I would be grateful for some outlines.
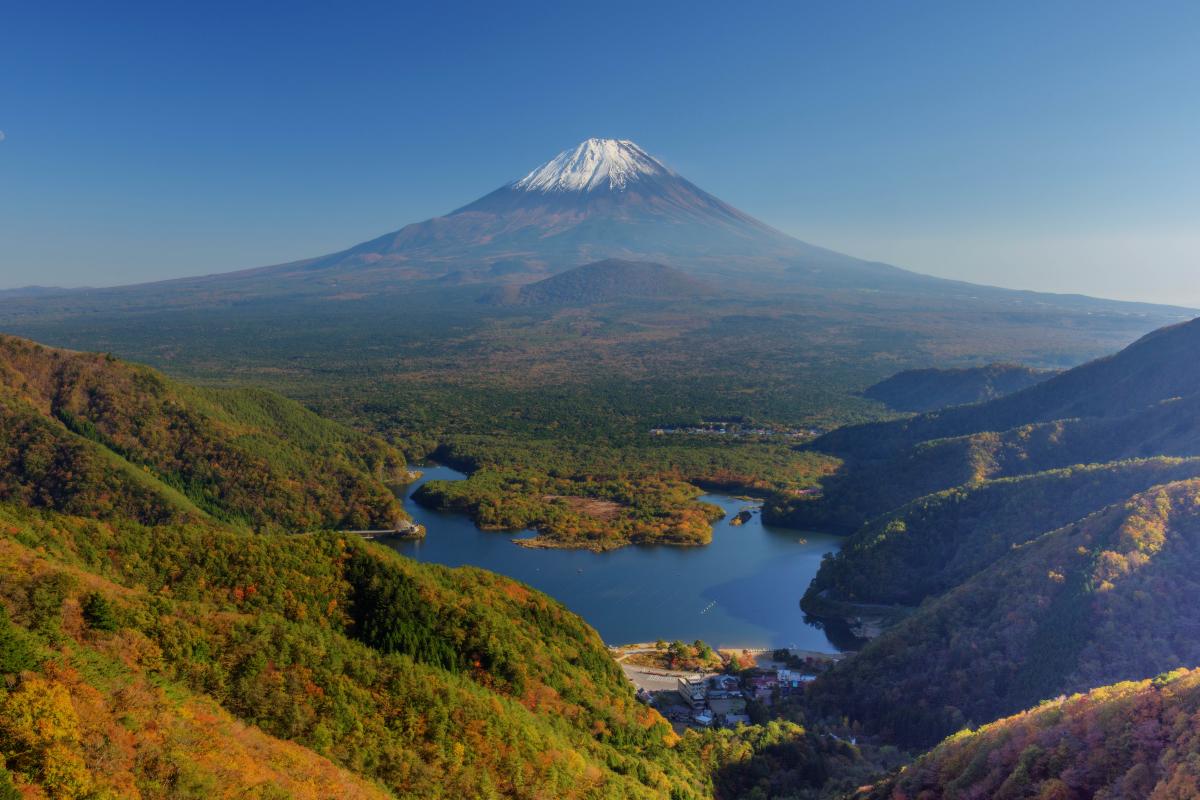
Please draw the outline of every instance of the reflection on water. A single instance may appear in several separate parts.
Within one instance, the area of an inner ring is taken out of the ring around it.
[[[464,515],[431,511],[411,501],[411,495],[425,480],[458,480],[466,476],[445,466],[429,466],[420,481],[404,488],[405,507],[416,521],[426,526],[428,534],[424,540],[388,542],[396,550],[415,559],[452,566],[473,565],[513,577],[553,596],[587,620],[610,643],[681,639],[687,641],[702,639],[716,646],[747,647],[789,647],[825,651],[840,649],[829,640],[846,641],[807,621],[797,602],[819,566],[823,554],[839,548],[838,537],[763,526],[757,510],[742,526],[730,526],[728,520],[751,503],[715,493],[702,498],[725,509],[727,517],[714,525],[713,543],[705,547],[636,546],[605,553],[576,550],[524,549],[511,542],[517,534],[481,531]]]

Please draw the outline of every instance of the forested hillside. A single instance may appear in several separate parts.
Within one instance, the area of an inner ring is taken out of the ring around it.
[[[285,535],[279,529],[355,522],[355,516],[318,510],[318,501],[387,511],[379,478],[403,463],[388,446],[324,421],[273,394],[193,389],[104,356],[64,352],[3,339],[4,496],[0,503],[0,796],[62,800],[282,798],[731,798],[748,791],[816,799],[861,783],[873,769],[856,748],[790,722],[678,736],[659,713],[642,704],[594,630],[557,602],[516,582],[485,571],[422,565],[351,535],[331,532]]]
[[[1150,334],[1114,356],[1085,364],[1020,392],[987,403],[951,408],[902,420],[848,427],[830,433],[813,443],[813,449],[840,457],[845,467],[823,481],[823,493],[816,497],[779,497],[765,509],[768,518],[779,524],[853,532],[867,520],[928,494],[979,481],[1097,463],[1155,456],[1200,456],[1200,369],[1196,368],[1195,353],[1200,352],[1200,319]]]
[[[966,725],[983,723],[1057,695],[1200,663],[1200,532],[1200,480],[1192,479],[1154,488],[1012,549],[991,566],[920,609],[813,685],[810,700],[825,713],[845,715],[889,739],[911,746],[926,746]]]
[[[1156,485],[1187,478],[1200,477],[1200,459],[1157,458],[1075,467],[960,486],[918,499],[869,523],[853,535],[836,555],[826,560],[805,594],[805,607],[816,613],[821,602],[890,603],[915,606],[954,587],[1007,554],[1014,547]]]
[[[91,703],[116,719],[150,712],[162,699],[149,687],[127,692],[122,685],[159,684],[200,704],[205,694],[230,713],[270,735],[305,746],[314,765],[327,759],[401,796],[667,796],[672,788],[702,793],[708,779],[673,750],[676,737],[658,714],[642,706],[592,629],[547,597],[491,573],[416,565],[386,550],[338,536],[257,537],[204,525],[145,527],[135,523],[91,520],[6,506],[1,508],[3,603],[13,621],[8,633],[26,654],[4,671],[25,674],[2,702],[56,702],[68,717]],[[82,777],[96,787],[111,786],[115,775],[150,796],[193,796],[154,792],[155,774],[130,753],[112,753],[102,742],[77,738],[64,744]],[[9,718],[0,741],[10,769],[56,793],[57,735],[12,729],[20,720]],[[182,751],[154,769],[196,769],[186,742],[175,742]],[[36,736],[42,751],[32,756],[20,745]]]
[[[252,389],[224,390],[197,389],[170,380],[155,371],[106,356],[53,349],[8,336],[0,339],[0,499],[95,517],[121,516],[149,523],[213,518],[257,530],[299,531],[320,528],[390,527],[405,515],[383,481],[401,477],[405,471],[402,453],[377,439],[330,422],[277,395]]]
[[[898,775],[857,796],[863,800],[932,800],[968,798],[1067,800],[1074,798],[1102,798],[1106,800],[1184,800],[1200,796],[1200,670],[1180,670],[1149,680],[1117,684],[1043,704],[1031,710],[952,737]]]
[[[1022,391],[983,404],[953,408],[896,421],[850,427],[834,431],[817,442],[818,449],[863,459],[887,457],[921,442],[985,431],[1000,431],[1036,423],[1088,417],[1123,417],[1170,399],[1200,394],[1200,371],[1194,368],[1195,354],[1200,347],[1200,319],[1153,331],[1114,355],[1089,362]]]

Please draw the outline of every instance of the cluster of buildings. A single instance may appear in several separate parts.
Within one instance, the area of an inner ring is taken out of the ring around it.
[[[716,725],[731,728],[741,724],[749,724],[749,717],[746,712],[747,701],[752,700],[768,705],[778,698],[802,691],[805,684],[816,678],[788,668],[764,671],[756,671],[744,677],[729,675],[691,675],[678,677],[676,691],[682,704],[659,709],[670,719],[676,722],[704,727]]]
[[[815,429],[776,429],[757,427],[746,427],[736,424],[704,423],[698,426],[664,426],[650,429],[649,433],[656,436],[671,435],[707,435],[764,438],[810,439],[820,435],[822,431]]]

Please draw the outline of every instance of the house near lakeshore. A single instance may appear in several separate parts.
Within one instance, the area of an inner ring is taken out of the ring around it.
[[[789,694],[793,692],[801,691],[804,685],[816,679],[815,676],[801,673],[793,670],[785,669],[779,669],[776,674],[779,690],[781,694]]]
[[[776,674],[770,673],[771,674],[756,675],[746,679],[747,687],[755,699],[760,702],[766,702],[770,700],[779,687],[779,681]]]
[[[685,703],[695,712],[704,709],[707,703],[708,690],[707,683],[702,676],[682,676],[677,679],[676,690]]]
[[[715,675],[709,678],[709,688],[708,693],[710,698],[717,696],[740,696],[741,692],[741,686],[738,678],[731,675]]]

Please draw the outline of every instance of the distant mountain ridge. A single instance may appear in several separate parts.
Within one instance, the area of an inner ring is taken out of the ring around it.
[[[1155,330],[1115,354],[1086,363],[1023,390],[977,406],[945,409],[908,419],[834,431],[817,442],[818,447],[829,452],[854,452],[856,456],[881,455],[927,440],[954,437],[984,431],[1002,431],[1020,425],[1086,417],[1117,417],[1145,410],[1152,404],[1200,393],[1200,370],[1194,369],[1196,353],[1200,352],[1200,318]]]
[[[531,283],[580,265],[611,259],[667,264],[697,279],[722,284],[734,298],[794,303],[824,297],[823,306],[855,314],[865,300],[871,313],[928,302],[951,309],[1001,307],[1019,317],[1059,310],[1065,314],[1094,313],[1130,319],[1151,318],[1158,324],[1184,316],[1176,308],[1009,290],[931,277],[880,262],[864,260],[795,239],[701,189],[630,140],[592,138],[562,152],[522,176],[449,213],[403,227],[336,252],[282,264],[112,288],[15,295],[3,318],[37,318],[44,308],[67,315],[128,309],[151,312],[165,307],[216,308],[256,304],[293,307],[307,302],[362,301],[405,294]]]

